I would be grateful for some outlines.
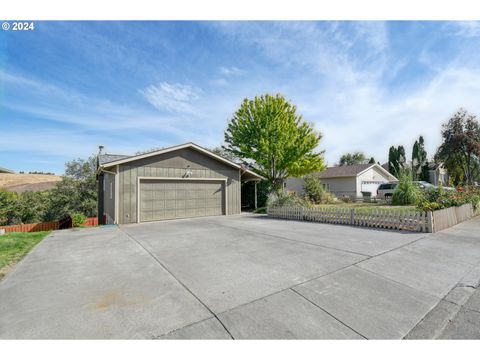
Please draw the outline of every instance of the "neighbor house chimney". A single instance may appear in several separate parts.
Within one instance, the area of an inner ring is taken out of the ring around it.
[[[100,145],[98,146],[99,150],[98,154],[101,155],[103,153],[104,147],[103,145]]]

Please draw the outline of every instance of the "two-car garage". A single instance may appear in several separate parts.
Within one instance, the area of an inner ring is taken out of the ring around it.
[[[189,179],[175,180],[140,178],[139,181],[140,186],[139,207],[139,222],[163,220],[181,218],[207,216],[224,215],[226,212],[225,181],[221,180],[187,180]]]
[[[185,144],[134,156],[127,156],[107,154],[98,154],[99,221],[103,224],[124,224],[182,218],[239,214],[241,210],[241,182],[250,181],[260,181],[262,177],[248,169],[192,143]]]

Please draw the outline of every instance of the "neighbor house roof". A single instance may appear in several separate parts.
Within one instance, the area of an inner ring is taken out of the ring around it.
[[[360,164],[358,165],[348,165],[342,166],[328,167],[323,171],[316,174],[321,178],[347,177],[355,176],[369,168],[375,164]]]
[[[12,170],[6,168],[0,167],[0,173],[9,173],[13,174],[16,173]]]
[[[350,177],[355,177],[359,175],[373,167],[375,167],[393,180],[394,178],[396,181],[396,178],[381,166],[377,164],[359,164],[357,165],[337,166],[333,167],[329,167],[323,171],[315,174],[320,178],[327,178]]]
[[[118,165],[162,154],[168,153],[170,152],[187,148],[191,148],[196,150],[208,156],[242,171],[242,175],[245,174],[262,179],[263,177],[248,169],[231,161],[220,156],[204,148],[191,142],[179,145],[165,148],[158,150],[137,155],[132,156],[116,155],[108,155],[111,159],[105,158],[99,161],[100,168],[104,168]],[[119,157],[115,159],[113,157]]]

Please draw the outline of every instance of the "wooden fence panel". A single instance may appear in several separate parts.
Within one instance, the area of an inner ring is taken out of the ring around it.
[[[57,230],[59,227],[59,222],[57,221],[54,221],[50,222],[39,223],[27,224],[23,224],[4,226],[0,226],[0,229],[4,229],[5,233],[18,232],[29,232],[44,231]]]
[[[52,221],[50,222],[37,223],[29,224],[23,224],[4,226],[0,226],[0,229],[4,229],[5,233],[18,232],[28,232],[47,231],[58,230],[60,226],[60,221]],[[98,218],[88,218],[82,226],[98,226]]]

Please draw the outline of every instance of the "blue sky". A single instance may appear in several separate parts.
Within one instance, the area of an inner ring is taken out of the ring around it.
[[[137,151],[192,141],[207,147],[222,145],[225,126],[244,98],[267,93],[282,93],[297,106],[298,112],[324,134],[319,148],[324,150],[327,163],[333,165],[343,152],[362,151],[382,162],[386,160],[390,145],[405,145],[408,154],[416,137],[423,134],[430,156],[440,143],[440,127],[460,106],[480,116],[480,22],[118,22],[36,22],[34,32],[0,31],[0,165],[18,171],[51,171],[62,174],[65,161],[94,154],[101,143],[109,153],[131,154]]]

